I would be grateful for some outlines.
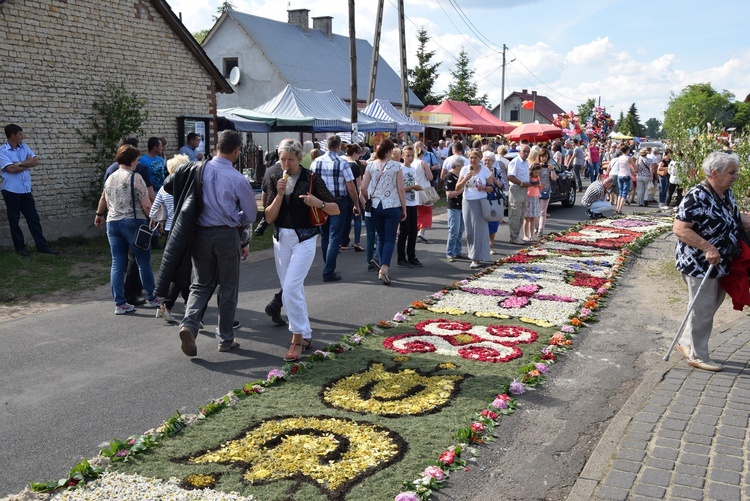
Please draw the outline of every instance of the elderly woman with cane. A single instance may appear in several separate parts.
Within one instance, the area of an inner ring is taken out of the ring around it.
[[[734,153],[714,152],[707,156],[702,165],[706,180],[690,189],[681,202],[676,213],[673,230],[678,240],[676,248],[676,265],[688,287],[689,296],[693,307],[688,311],[685,328],[676,348],[687,358],[687,365],[709,371],[720,371],[723,367],[709,358],[708,342],[712,329],[714,316],[724,299],[725,293],[720,284],[720,278],[728,274],[730,262],[739,251],[740,232],[750,229],[750,217],[740,214],[731,187],[738,177],[739,157]]]

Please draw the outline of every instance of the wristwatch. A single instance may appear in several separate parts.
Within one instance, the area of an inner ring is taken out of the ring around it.
[[[323,201],[321,201],[321,205],[320,210],[324,210],[326,206],[326,203]]]

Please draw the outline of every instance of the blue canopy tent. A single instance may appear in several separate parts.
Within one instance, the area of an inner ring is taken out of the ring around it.
[[[375,99],[362,111],[372,117],[381,120],[387,120],[396,122],[397,126],[396,132],[424,132],[425,126],[422,124],[408,117],[394,108],[392,104],[388,101],[379,99]]]

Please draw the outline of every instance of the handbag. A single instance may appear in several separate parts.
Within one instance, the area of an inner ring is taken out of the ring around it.
[[[431,205],[438,201],[440,197],[437,191],[434,187],[430,186],[423,189],[420,196],[424,205]]]
[[[310,206],[309,218],[310,224],[314,227],[318,227],[323,225],[327,222],[328,214],[321,209]],[[310,175],[308,195],[312,195],[312,189],[314,177],[314,174],[311,170]]]
[[[488,197],[480,199],[482,212],[483,217],[485,221],[490,222],[497,222],[503,220],[503,211],[504,213],[502,202],[498,200],[491,200]]]
[[[132,243],[136,247],[143,250],[149,250],[150,248],[153,231],[149,224],[142,224],[137,227]],[[135,204],[134,177],[135,173],[131,173],[130,181],[131,187],[131,200],[134,220],[137,220]]]
[[[365,203],[365,212],[370,213],[371,213],[373,208],[373,204],[371,196],[368,193],[368,197]],[[372,191],[372,194],[374,194],[376,190],[380,180],[382,176],[382,166],[381,164],[380,175],[378,178]]]

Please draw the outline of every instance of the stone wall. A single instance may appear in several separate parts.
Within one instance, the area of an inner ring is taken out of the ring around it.
[[[148,0],[11,0],[0,6],[0,59],[3,69],[0,73],[0,126],[15,122],[24,128],[27,143],[40,159],[40,165],[32,170],[33,192],[46,236],[51,240],[63,236],[92,234],[94,210],[83,198],[88,191],[92,177],[101,175],[102,169],[87,160],[93,152],[82,140],[76,129],[88,134],[93,114],[92,103],[102,98],[105,84],[122,82],[128,90],[145,99],[149,118],[139,139],[144,150],[149,136],[165,137],[168,143],[165,153],[169,158],[178,148],[177,117],[184,115],[216,115],[215,82]],[[4,206],[0,212],[0,245],[11,245]],[[215,121],[210,126],[211,145],[215,144]]]

